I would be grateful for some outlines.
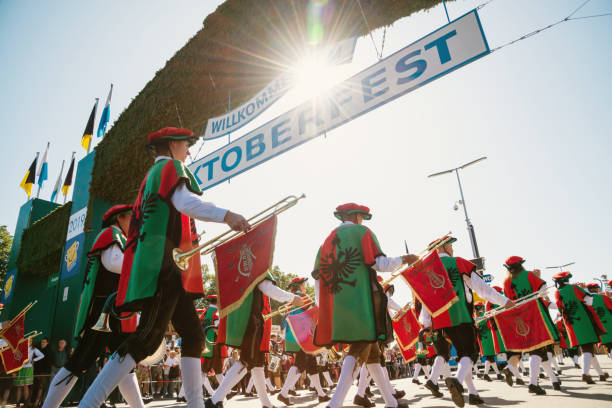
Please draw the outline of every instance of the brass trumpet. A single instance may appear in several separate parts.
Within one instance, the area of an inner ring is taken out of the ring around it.
[[[405,314],[405,313],[409,311],[413,305],[412,302],[409,302],[397,312],[396,313],[392,318],[392,320],[396,322],[400,320]]]
[[[229,230],[191,250],[182,252],[178,247],[173,250],[173,259],[179,269],[186,270],[189,266],[189,259],[198,253],[205,255],[212,252],[218,246],[245,233],[238,231]],[[298,197],[292,195],[288,196],[246,220],[254,227],[264,221],[265,219],[274,214],[279,214],[294,206],[301,199],[307,197],[303,194]]]
[[[289,314],[300,309],[308,307],[314,304],[314,300],[308,296],[305,296],[308,298],[302,306],[294,306],[291,302],[280,306],[277,310],[263,316],[264,321],[278,315],[284,315]]]

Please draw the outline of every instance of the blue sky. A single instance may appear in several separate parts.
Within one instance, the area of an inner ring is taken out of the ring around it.
[[[434,238],[451,230],[458,238],[457,256],[472,256],[462,212],[451,209],[460,196],[454,176],[427,179],[427,174],[456,166],[484,155],[489,159],[465,170],[462,177],[469,213],[476,230],[480,250],[497,284],[503,277],[502,261],[513,254],[524,256],[530,269],[576,261],[571,269],[578,280],[587,281],[606,272],[605,261],[612,222],[610,185],[612,142],[611,98],[612,92],[610,39],[612,35],[612,17],[567,22],[485,57],[357,119],[321,137],[206,192],[206,196],[216,204],[249,215],[287,195],[305,192],[308,198],[280,218],[274,262],[289,272],[308,276],[319,245],[336,223],[331,212],[340,202],[355,201],[370,206],[375,216],[369,223],[388,255],[402,255],[405,241],[415,253]],[[49,199],[62,159],[69,160],[72,151],[83,157],[80,139],[95,97],[105,100],[111,81],[114,85],[110,124],[170,57],[200,28],[204,19],[220,2],[206,1],[87,2],[67,1],[45,2],[0,0],[0,54],[3,62],[0,80],[0,122],[4,130],[2,139],[0,223],[14,229],[19,208],[27,199],[18,185],[35,154],[51,142],[49,176],[40,197]],[[479,12],[488,42],[493,48],[562,18],[583,2],[574,0],[495,0]],[[386,31],[385,56],[447,23],[442,6],[398,21]],[[369,36],[359,39],[353,63],[329,73],[341,79],[377,62]],[[244,129],[245,133],[295,106],[300,97],[293,91]],[[592,0],[576,15],[590,15],[612,11],[609,1]],[[462,0],[448,4],[451,19],[458,17],[482,2]],[[210,224],[202,226],[211,237],[225,228]],[[396,284],[399,299],[409,293],[403,283]],[[203,153],[214,150],[223,140],[205,145]],[[380,49],[383,29],[372,34]],[[549,279],[554,271],[544,270],[544,278]]]

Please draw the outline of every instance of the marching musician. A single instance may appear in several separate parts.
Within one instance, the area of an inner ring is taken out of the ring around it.
[[[508,273],[504,280],[503,286],[504,294],[511,299],[515,300],[539,291],[546,286],[546,282],[538,277],[539,270],[528,271],[523,267],[524,259],[518,256],[510,256],[505,262],[504,267],[507,269]],[[529,351],[530,375],[530,383],[528,389],[529,393],[533,393],[537,395],[544,395],[547,393],[538,384],[540,369],[541,366],[552,381],[553,389],[560,390],[561,383],[552,370],[551,363],[548,359],[547,350],[546,346],[533,350]],[[548,309],[550,302],[545,296],[537,299],[539,309],[544,318],[548,331],[556,342],[559,338],[555,325],[552,322]],[[508,352],[508,369],[512,365],[515,369],[521,357],[522,352]],[[508,370],[503,370],[507,377],[507,381],[510,385],[512,382]]]
[[[66,363],[54,377],[43,405],[44,408],[58,408],[75,384],[80,376],[90,368],[107,348],[114,352],[127,336],[121,329],[130,329],[112,316],[102,316],[104,305],[110,295],[117,290],[124,254],[126,235],[129,229],[132,207],[128,205],[115,205],[102,216],[102,230],[96,238],[92,247],[88,253],[87,269],[85,274],[86,278],[80,299],[75,330],[78,345]],[[144,407],[136,376],[132,369],[118,380],[118,388],[131,408]],[[100,331],[93,328],[99,318],[107,318],[110,331]]]
[[[218,330],[223,333],[226,345],[240,350],[240,359],[227,372],[223,381],[211,397],[205,401],[205,408],[215,408],[222,407],[223,401],[232,388],[250,371],[253,382],[262,406],[270,408],[273,406],[267,393],[264,366],[267,362],[266,357],[270,347],[271,319],[264,320],[264,314],[270,313],[270,298],[283,303],[290,303],[294,306],[304,306],[304,301],[302,297],[288,292],[277,286],[269,272],[262,281],[250,289],[242,305],[222,319]]]
[[[600,334],[604,334],[605,330],[600,320],[598,315],[593,309],[593,296],[577,285],[570,284],[569,280],[572,276],[571,272],[565,271],[553,275],[553,279],[557,288],[555,295],[556,304],[563,318],[564,325],[568,335],[570,346],[581,346],[583,357],[583,371],[582,380],[589,384],[595,383],[590,375],[591,364],[600,377],[600,381],[604,381],[610,376],[603,372],[596,357],[594,345],[600,341]]]
[[[489,319],[488,323],[491,330],[491,334],[493,341],[494,353],[506,360],[506,348],[498,328],[497,328],[493,319]],[[484,374],[488,375],[489,368],[492,367],[497,376],[497,379],[504,380],[505,378],[500,372],[494,357],[485,361],[484,370]],[[499,307],[500,306],[487,301],[485,304],[485,312],[488,312]],[[496,285],[491,287],[502,295],[504,289]]]
[[[287,406],[292,405],[288,393],[294,386],[300,377],[302,372],[306,372],[310,380],[311,385],[315,388],[320,403],[329,401],[330,397],[325,394],[321,386],[316,358],[314,355],[305,353],[300,347],[290,326],[286,324],[286,351],[295,353],[295,361],[289,370],[286,380],[277,398]],[[306,284],[307,278],[303,277],[294,277],[291,281],[287,288],[295,295],[302,297],[306,296]],[[296,314],[304,312],[307,309],[301,308],[289,313]]]
[[[216,328],[219,324],[219,317],[217,305],[217,294],[210,294],[206,297],[208,305],[201,317],[202,327],[206,330],[207,327],[215,327],[215,329],[209,329],[205,334],[205,347],[201,354],[202,358],[202,375],[203,385],[211,396],[214,392],[208,378],[208,374],[211,370],[215,373],[215,377],[220,385],[224,378],[223,373],[224,360],[229,357],[227,345],[215,344]]]
[[[440,393],[437,381],[446,363],[450,358],[451,346],[446,338],[450,339],[457,352],[458,368],[455,377],[446,377],[445,382],[450,392],[453,402],[460,407],[464,407],[463,390],[462,382],[466,381],[469,389],[469,404],[479,404],[483,403],[471,381],[472,367],[479,355],[473,316],[473,300],[472,291],[476,292],[479,296],[493,303],[503,305],[507,308],[515,306],[513,302],[487,285],[476,271],[476,265],[462,257],[454,257],[453,244],[457,238],[446,236],[431,242],[430,248],[443,241],[447,243],[436,249],[447,272],[459,301],[453,304],[449,309],[432,319],[431,315],[427,308],[423,308],[419,319],[425,329],[430,328],[439,332],[434,344],[438,356],[442,356],[444,360],[436,358],[433,365],[429,379],[425,385],[435,396],[439,397]]]
[[[190,259],[188,269],[182,272],[174,262],[172,252],[174,248],[191,249],[197,241],[194,219],[228,224],[233,230],[248,231],[249,225],[244,217],[205,201],[194,176],[184,164],[190,148],[197,139],[190,130],[171,127],[167,127],[148,135],[148,145],[154,153],[155,161],[142,182],[132,215],[116,303],[119,311],[142,311],[137,331],[127,338],[109,360],[81,401],[79,407],[98,408],[121,379],[134,368],[137,362],[154,353],[161,343],[170,320],[182,339],[181,369],[188,407],[203,407],[200,355],[204,344],[204,335],[193,300],[204,296],[199,254]]]
[[[367,368],[379,389],[387,407],[406,407],[405,402],[398,402],[393,395],[393,389],[389,386],[380,363],[380,349],[377,341],[386,339],[393,334],[387,318],[387,299],[380,284],[376,280],[376,272],[392,272],[402,265],[417,260],[416,255],[407,255],[391,258],[384,255],[373,232],[361,224],[372,217],[368,207],[352,203],[337,206],[334,216],[342,222],[330,233],[319,250],[312,275],[315,280],[315,290],[319,305],[319,319],[314,338],[314,345],[328,347],[338,343],[350,343],[348,354],[345,356],[336,390],[328,406],[332,408],[341,407],[351,384],[357,361],[367,364]]]
[[[606,296],[599,293],[600,286],[596,283],[591,283],[586,285],[593,299],[593,308],[597,314],[606,332],[600,336],[602,345],[606,347],[609,356],[612,360],[612,300]]]

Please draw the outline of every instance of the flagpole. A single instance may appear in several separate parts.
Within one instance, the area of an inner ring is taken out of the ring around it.
[[[40,193],[41,187],[42,187],[40,182],[38,185],[37,195],[36,197],[38,200]],[[44,163],[45,162],[41,162],[41,165],[39,173],[41,173]],[[46,152],[48,152],[50,146],[50,142],[48,142]],[[41,174],[39,174],[39,178],[41,175]],[[44,157],[43,159],[45,159]]]

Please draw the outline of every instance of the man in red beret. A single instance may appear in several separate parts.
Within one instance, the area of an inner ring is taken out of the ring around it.
[[[88,253],[89,260],[86,271],[86,278],[80,299],[74,335],[79,343],[65,365],[54,377],[43,405],[46,408],[58,408],[75,384],[80,376],[87,371],[107,348],[114,352],[127,336],[122,330],[122,323],[113,317],[107,316],[111,331],[107,332],[93,329],[102,313],[105,303],[111,294],[117,290],[124,254],[126,235],[129,229],[132,207],[128,205],[116,205],[108,210],[102,217],[102,230],[96,238],[92,247]],[[118,386],[125,399],[131,407],[144,407],[135,373],[131,371],[119,379]]]
[[[434,361],[429,379],[424,386],[436,397],[442,396],[437,383],[440,375],[450,358],[451,347],[446,338],[450,339],[457,352],[458,367],[455,377],[446,377],[445,383],[450,392],[453,401],[458,407],[463,407],[465,403],[463,396],[463,384],[465,380],[468,390],[468,404],[483,404],[472,381],[472,367],[479,355],[477,337],[473,316],[473,291],[486,300],[508,307],[515,306],[513,302],[489,286],[480,276],[476,270],[476,265],[462,257],[454,257],[453,243],[457,240],[453,237],[447,236],[430,243],[430,247],[444,241],[444,245],[440,246],[436,250],[453,286],[454,291],[459,300],[444,312],[433,318],[427,308],[422,309],[419,319],[424,328],[433,330],[439,333],[433,344],[438,355]]]
[[[319,305],[319,321],[315,332],[314,343],[319,346],[328,347],[338,343],[350,343],[348,355],[344,359],[339,380],[334,394],[328,405],[331,408],[341,407],[352,382],[352,375],[357,362],[367,364],[367,368],[379,389],[387,407],[406,407],[406,403],[397,401],[380,365],[380,350],[377,342],[393,336],[392,328],[387,319],[387,299],[380,284],[376,280],[376,272],[392,272],[404,264],[414,262],[418,259],[414,254],[391,258],[384,255],[373,232],[361,224],[363,220],[369,220],[372,216],[368,207],[352,203],[339,205],[333,215],[343,222],[330,233],[319,250],[312,275],[315,280],[315,289]]]
[[[593,298],[593,309],[597,314],[606,332],[605,334],[601,334],[601,342],[607,349],[609,357],[612,359],[612,299],[600,293],[600,286],[596,283],[591,283],[586,286]]]
[[[563,318],[564,325],[567,333],[570,347],[580,346],[583,354],[582,379],[588,384],[595,384],[590,374],[591,364],[600,376],[600,380],[605,381],[609,375],[603,372],[595,355],[595,344],[601,341],[600,335],[607,333],[594,308],[594,299],[592,295],[577,285],[568,283],[572,275],[569,271],[563,271],[552,276],[557,288],[555,295],[556,304]]]
[[[203,200],[201,191],[194,176],[184,164],[190,148],[196,140],[191,130],[168,127],[148,135],[148,145],[155,155],[155,162],[144,178],[135,204],[128,236],[116,304],[119,311],[142,311],[137,330],[125,340],[109,360],[81,401],[81,407],[97,407],[101,405],[123,376],[134,368],[137,362],[154,353],[161,343],[170,321],[182,339],[181,373],[188,407],[203,407],[200,357],[204,342],[204,334],[193,301],[204,296],[199,253],[190,259],[188,268],[182,272],[173,261],[173,250],[178,247],[183,251],[194,247],[198,240],[194,219],[227,224],[234,230],[246,232],[250,227],[245,218]]]
[[[505,295],[514,300],[536,292],[546,288],[546,282],[539,277],[540,270],[528,271],[523,267],[525,260],[519,256],[510,256],[505,262],[504,267],[507,269],[508,273],[504,280],[504,291]],[[538,395],[545,395],[547,392],[538,385],[539,379],[540,367],[542,367],[551,380],[555,390],[560,390],[560,381],[554,373],[552,369],[551,362],[548,358],[546,346],[535,350],[529,351],[530,377],[529,392]],[[547,325],[548,331],[552,335],[555,342],[559,340],[559,335],[549,313],[548,308],[550,301],[547,297],[540,297],[537,300],[540,311]],[[516,368],[521,356],[521,352],[507,352],[509,358],[508,365]],[[504,369],[504,374],[506,375],[508,384],[512,384],[512,372],[517,370]]]

